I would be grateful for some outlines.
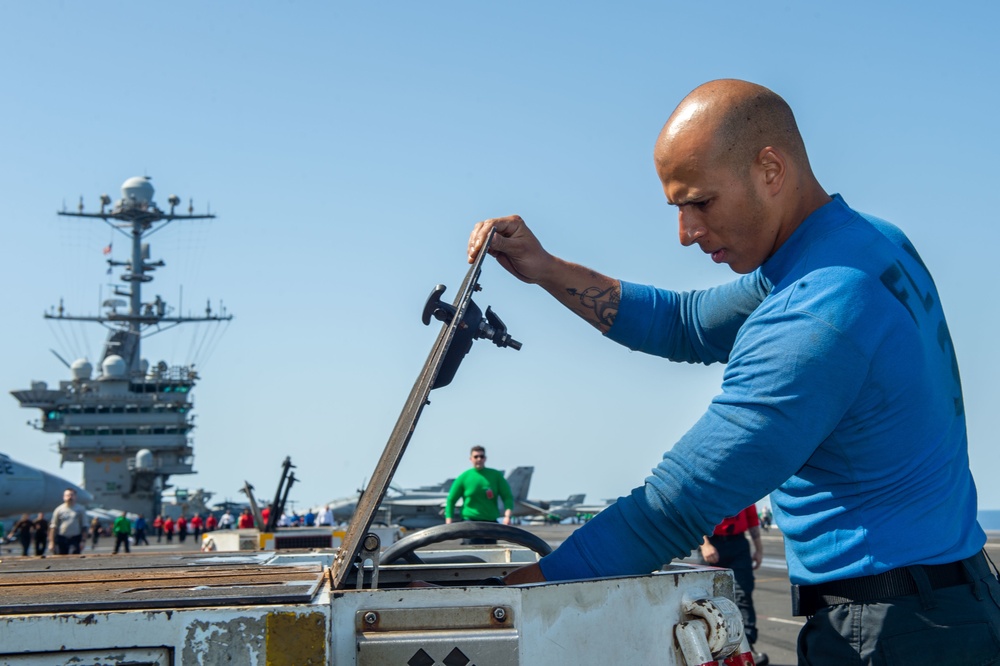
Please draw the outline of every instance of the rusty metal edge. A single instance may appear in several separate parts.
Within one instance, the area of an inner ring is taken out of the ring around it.
[[[52,613],[90,614],[96,612],[127,610],[157,610],[168,612],[183,608],[215,607],[219,606],[284,605],[307,603],[313,599],[315,592],[282,595],[278,594],[266,594],[259,596],[249,596],[242,590],[239,595],[230,597],[225,596],[188,598],[182,597],[166,599],[162,598],[146,600],[120,601],[56,602],[48,602],[25,604],[14,606],[0,606],[0,616],[29,615]]]

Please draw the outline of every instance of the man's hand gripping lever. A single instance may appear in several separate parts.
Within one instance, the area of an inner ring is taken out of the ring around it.
[[[468,242],[468,262],[481,261],[484,252],[494,257],[501,266],[521,281],[541,286],[561,303],[604,334],[610,329],[617,313],[621,290],[619,281],[580,265],[565,261],[547,252],[519,215],[486,220],[475,225]]]
[[[448,385],[454,377],[460,364],[472,346],[475,339],[488,339],[499,347],[509,347],[520,351],[522,344],[508,335],[506,326],[493,310],[488,306],[484,317],[480,308],[470,299],[464,313],[462,320],[456,328],[455,335],[447,352],[432,389]],[[428,298],[422,313],[422,320],[425,325],[430,325],[432,317],[446,324],[450,324],[456,313],[456,306],[440,301],[447,286],[438,284]],[[478,291],[481,289],[477,283],[472,291]]]
[[[557,263],[554,257],[545,250],[523,219],[516,215],[507,217],[495,218],[477,223],[470,236],[468,247],[468,260],[470,264],[477,260],[480,253],[484,251],[494,257],[502,267],[523,282],[541,285]]]

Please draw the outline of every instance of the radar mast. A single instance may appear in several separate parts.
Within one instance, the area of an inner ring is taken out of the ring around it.
[[[71,363],[72,380],[59,382],[59,389],[51,389],[43,382],[33,382],[31,389],[11,391],[22,407],[41,409],[42,419],[32,425],[43,431],[63,434],[59,447],[62,462],[83,462],[83,487],[93,494],[97,505],[153,516],[160,511],[160,495],[170,475],[194,473],[190,432],[194,427],[190,393],[199,377],[191,366],[170,366],[162,360],[153,367],[141,358],[141,338],[188,322],[229,322],[232,318],[221,305],[217,313],[207,304],[204,316],[175,315],[161,295],[144,302],[142,286],[154,280],[150,273],[165,266],[163,260],[150,261],[150,246],[144,239],[174,221],[214,219],[213,213],[195,214],[191,202],[186,213],[176,212],[181,199],[171,194],[167,213],[153,202],[154,189],[148,177],[132,177],[121,186],[122,198],[112,206],[110,196],[101,195],[99,212],[84,212],[82,198],[77,212],[61,211],[60,216],[100,219],[128,239],[129,259],[121,260],[108,259],[109,271],[121,267],[120,279],[126,286],[116,286],[112,297],[104,301],[102,315],[69,315],[62,304],[43,315],[49,320],[96,322],[109,330],[96,377],[90,377],[94,369],[85,358]]]

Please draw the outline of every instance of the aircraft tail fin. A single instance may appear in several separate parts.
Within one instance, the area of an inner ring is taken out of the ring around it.
[[[568,505],[573,505],[580,504],[584,503],[585,499],[585,494],[574,494],[569,496],[565,503]]]
[[[514,469],[506,475],[506,479],[511,490],[515,502],[520,502],[527,499],[534,466],[521,466]]]

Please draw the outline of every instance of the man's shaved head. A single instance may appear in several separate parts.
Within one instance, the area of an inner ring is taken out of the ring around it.
[[[777,148],[803,168],[809,168],[804,145],[791,109],[780,96],[763,86],[735,79],[722,79],[703,84],[687,95],[673,112],[663,128],[656,145],[656,157],[658,162],[669,157],[671,147],[677,138],[687,138],[690,133],[697,132],[701,139],[703,147],[708,148],[711,161],[727,165],[744,173],[754,161],[762,148],[769,146]]]
[[[737,273],[748,273],[764,263],[810,213],[831,200],[812,173],[792,111],[781,97],[764,87],[741,80],[723,79],[704,83],[686,96],[671,114],[658,137],[654,151],[655,166],[668,202],[678,207],[678,229],[681,245],[697,244],[718,263],[726,263]]]

